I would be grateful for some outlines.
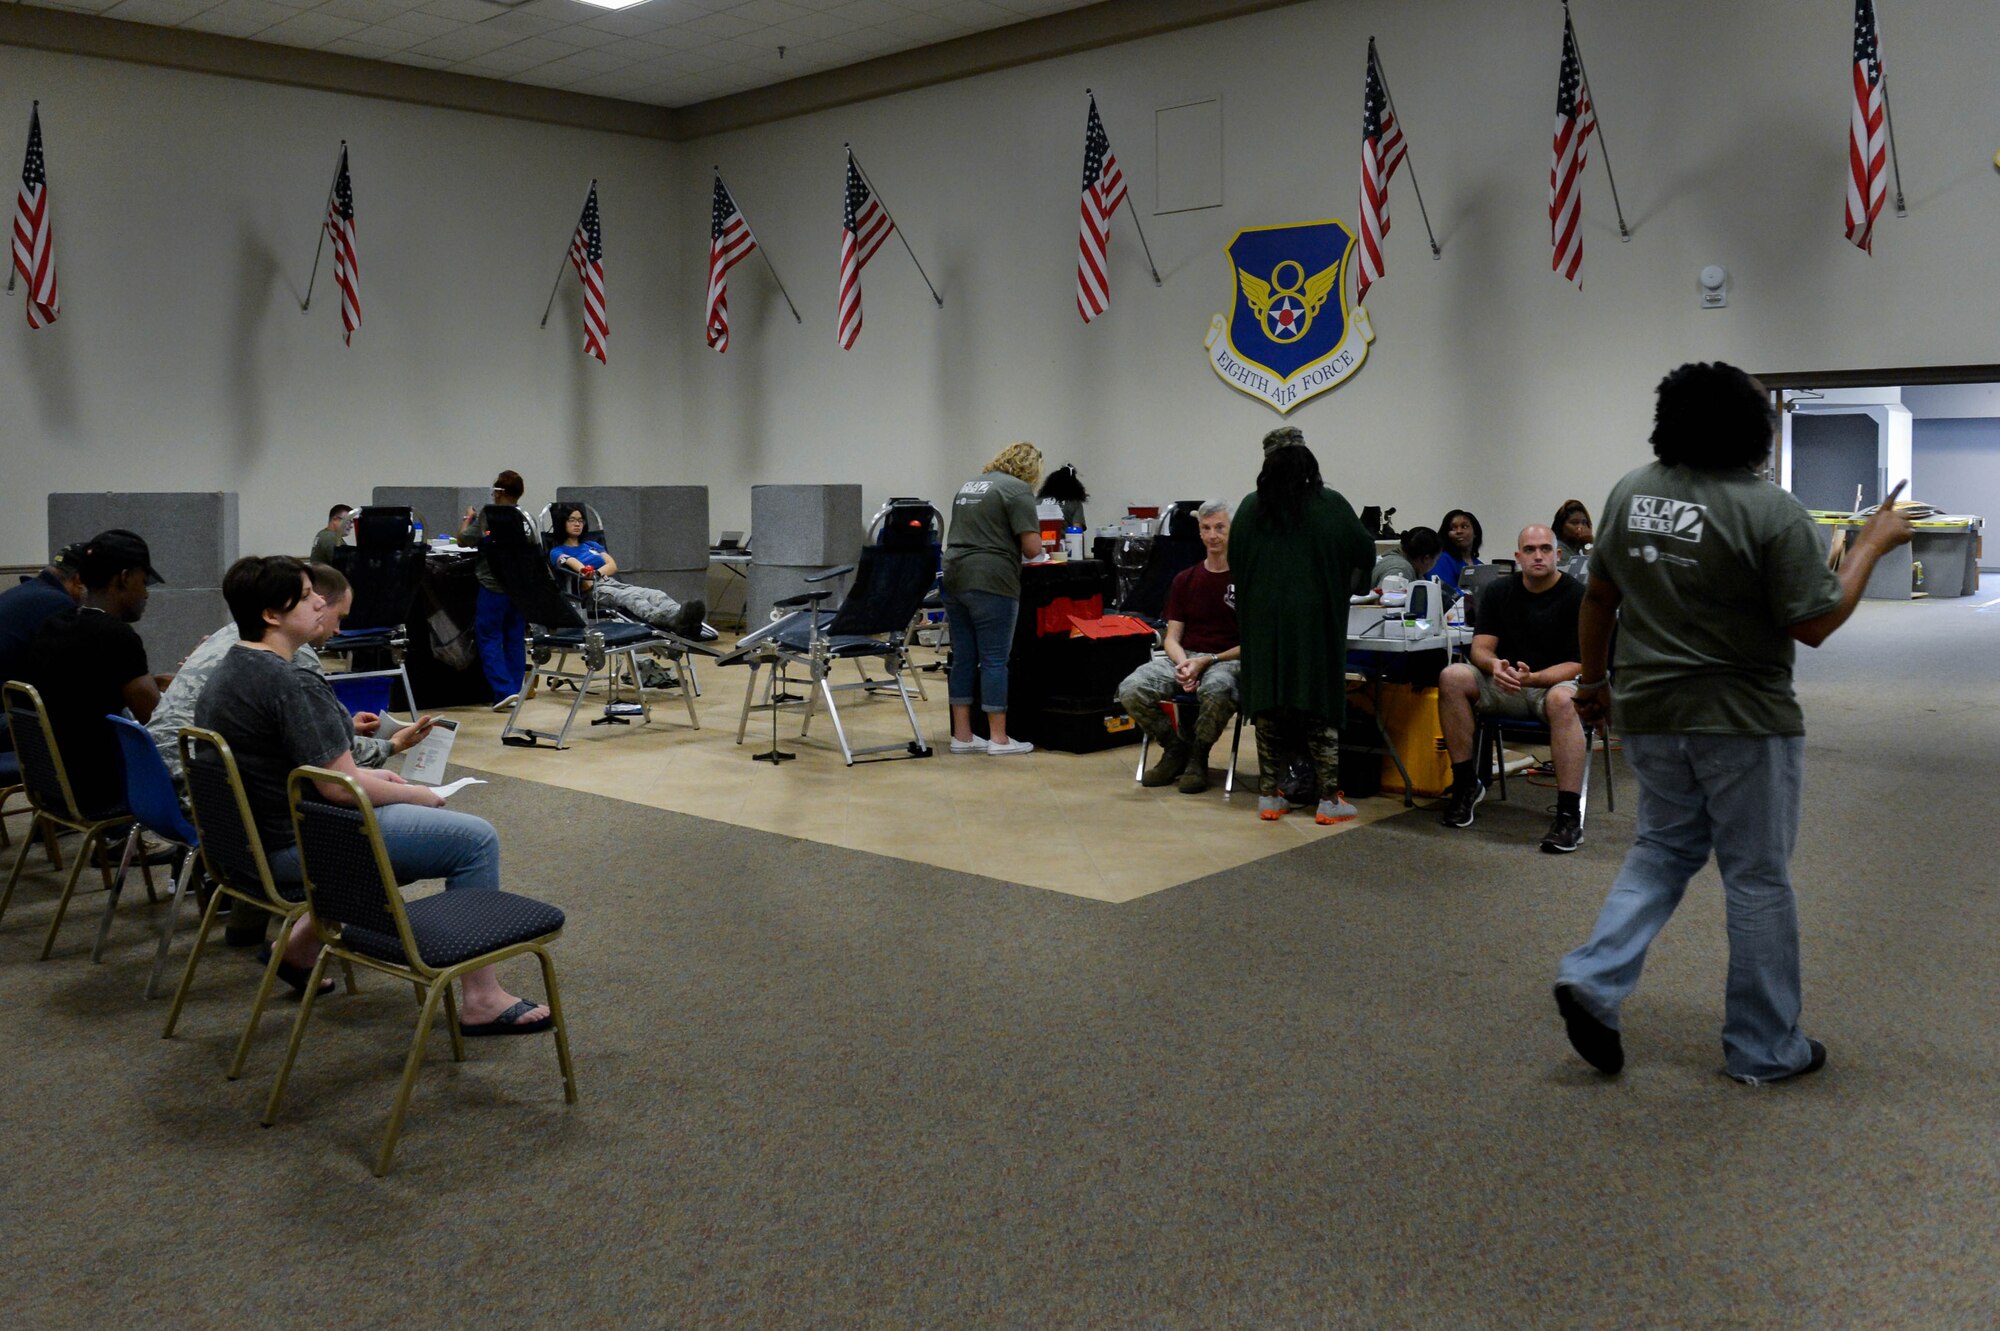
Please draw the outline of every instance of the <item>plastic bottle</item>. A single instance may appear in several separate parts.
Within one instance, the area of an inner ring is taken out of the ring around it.
[[[421,519],[413,520],[413,532],[414,544],[421,546],[425,544],[424,526]]]
[[[1064,528],[1064,546],[1067,559],[1080,562],[1086,558],[1084,527],[1077,525],[1070,525]]]

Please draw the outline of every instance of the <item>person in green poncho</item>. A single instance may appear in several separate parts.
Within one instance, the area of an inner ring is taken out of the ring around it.
[[[1323,484],[1319,464],[1296,427],[1283,427],[1265,436],[1265,461],[1254,493],[1244,498],[1231,529],[1227,559],[1236,578],[1237,612],[1242,641],[1241,708],[1254,721],[1260,769],[1259,817],[1274,821],[1289,809],[1278,788],[1281,754],[1306,751],[1314,766],[1319,800],[1314,821],[1329,825],[1357,815],[1337,789],[1338,728],[1344,717],[1348,597],[1363,588],[1374,563],[1374,544],[1346,498]]]

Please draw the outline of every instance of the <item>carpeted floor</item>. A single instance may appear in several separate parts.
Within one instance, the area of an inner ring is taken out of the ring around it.
[[[583,1098],[566,1108],[547,1039],[476,1041],[462,1066],[435,1040],[393,1175],[368,1170],[414,1015],[407,993],[377,978],[320,1006],[280,1125],[255,1125],[289,1012],[270,1018],[243,1082],[221,1077],[253,977],[241,953],[207,968],[176,1040],[158,1038],[164,1005],[139,996],[151,955],[141,907],[125,912],[106,965],[89,966],[90,901],[52,962],[34,963],[53,885],[33,873],[0,928],[7,1075],[0,1085],[0,1216],[9,1248],[0,1303],[8,1327],[772,1326],[1990,1327],[2000,1322],[1995,1132],[1996,900],[1988,855],[2000,794],[1978,775],[1993,747],[1999,618],[1963,602],[1874,606],[1801,669],[1812,732],[1801,884],[1809,1031],[1830,1046],[1826,1072],[1790,1086],[1744,1089],[1719,1075],[1723,933],[1712,871],[1696,884],[1626,1012],[1629,1071],[1613,1083],[1590,1074],[1566,1047],[1547,992],[1556,958],[1583,936],[1630,834],[1631,775],[1575,856],[1537,855],[1545,796],[1484,805],[1474,829],[1447,833],[1421,812],[1117,906],[501,779],[462,803],[502,825],[510,885],[563,904],[572,923],[559,948]]]

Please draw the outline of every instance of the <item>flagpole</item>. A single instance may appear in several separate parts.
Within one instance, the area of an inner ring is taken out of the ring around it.
[[[1127,210],[1132,219],[1147,259],[1151,274],[1156,286],[1163,286],[1163,282],[1150,252],[1150,248],[1137,217],[1137,204],[1131,204]],[[1090,104],[1094,108],[1094,90],[1086,88],[1086,94]],[[1129,204],[1129,188],[1127,192]]]
[[[1885,121],[1888,140],[1890,161],[1895,183],[1895,209],[1898,217],[1908,217],[1900,175],[1899,153],[1897,153],[1885,73],[1879,73],[1878,82],[1883,97]],[[1878,72],[1880,69],[1880,33],[1879,10],[1875,14]]]
[[[545,328],[549,315],[552,310],[553,301],[559,289],[565,267],[569,264],[569,254],[566,248],[564,258],[559,265],[558,274],[539,326]],[[594,191],[597,181],[594,177],[590,185],[590,191]],[[588,208],[589,192],[587,193],[584,207]],[[574,228],[573,232],[572,245],[574,242]]]
[[[1602,128],[1601,117],[1597,115],[1597,103],[1590,85],[1580,46],[1576,39],[1567,1],[1564,1],[1565,23],[1571,42],[1576,46],[1579,67],[1585,94],[1590,99],[1597,135],[1600,145],[1600,155],[1604,163],[1614,202],[1622,242],[1629,242],[1631,237],[1624,218],[1608,154],[1608,148]]]
[[[889,215],[897,235],[929,289],[937,306],[942,309],[943,302],[911,248],[900,224],[894,223],[893,214],[879,188],[875,187],[865,168],[860,167],[858,159],[853,156],[850,145],[843,145],[873,195],[881,204],[885,213]]]
[[[316,281],[317,267],[321,254],[327,229],[327,219],[338,183],[340,164],[337,160],[326,203],[321,212],[321,222],[309,284],[301,306],[302,314],[308,312],[311,295]],[[341,152],[343,159],[347,148],[346,140],[341,140]]]
[[[1441,260],[1441,249],[1434,235],[1421,194],[1414,175],[1414,164],[1409,151],[1407,135],[1405,133],[1403,155],[1409,169],[1411,186],[1420,208],[1420,214],[1425,223],[1430,246],[1434,260]],[[1381,82],[1390,114],[1396,120],[1399,130],[1403,127],[1400,115],[1396,111],[1390,86],[1376,50],[1375,40],[1372,34],[1369,40],[1369,57]]]
[[[795,322],[802,325],[802,319],[766,251],[758,239],[739,206],[737,212],[742,215],[745,229],[750,236],[757,252],[762,258],[795,317]],[[729,193],[732,204],[734,204],[734,194],[723,181],[724,192]],[[719,165],[714,165],[713,169],[717,180],[722,181],[719,170]]]

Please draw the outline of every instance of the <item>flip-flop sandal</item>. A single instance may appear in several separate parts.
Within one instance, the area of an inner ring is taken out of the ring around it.
[[[530,1021],[521,1020],[522,1016],[541,1004],[527,999],[517,1001],[492,1021],[473,1025],[460,1023],[460,1033],[467,1037],[534,1034],[548,1030],[552,1024],[552,1014]]]

